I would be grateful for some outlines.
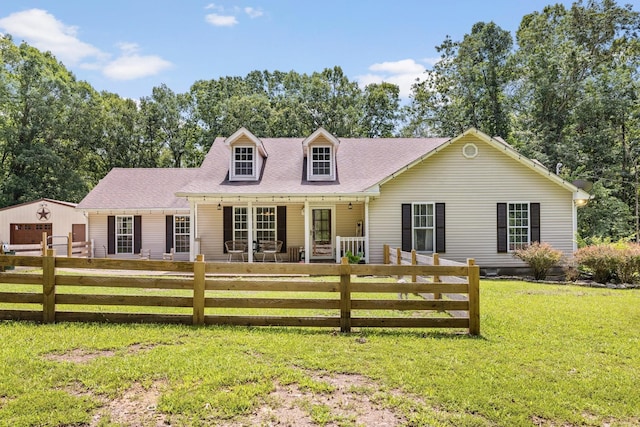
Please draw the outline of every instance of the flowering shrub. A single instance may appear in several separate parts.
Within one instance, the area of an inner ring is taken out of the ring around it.
[[[514,256],[526,262],[532,270],[534,278],[537,280],[544,280],[546,277],[550,269],[558,264],[562,257],[562,252],[552,248],[552,246],[547,243],[534,242],[534,243],[522,249],[517,250],[514,252]]]
[[[632,283],[637,280],[640,273],[640,245],[626,242],[613,243],[587,246],[579,249],[575,254],[576,261],[580,268],[593,274],[593,280],[600,283],[605,283],[616,280],[622,283]]]
[[[613,244],[601,244],[583,247],[577,250],[574,255],[579,268],[583,269],[592,274],[593,280],[599,283],[605,283],[609,282],[615,277],[618,266],[621,260],[620,254]]]

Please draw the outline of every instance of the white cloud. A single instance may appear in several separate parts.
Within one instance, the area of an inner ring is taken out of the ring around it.
[[[165,60],[158,56],[154,55],[148,55],[144,56],[136,54],[126,53],[113,61],[109,62],[103,69],[103,74],[109,78],[116,80],[131,80],[154,75],[172,66],[170,62]]]
[[[42,51],[50,51],[67,66],[75,66],[82,69],[102,72],[105,76],[117,80],[130,80],[157,74],[163,70],[169,68],[172,64],[158,56],[152,55],[143,56],[138,54],[140,47],[135,43],[118,43],[121,55],[113,61],[111,55],[90,44],[81,41],[78,37],[78,28],[66,25],[45,10],[37,9],[21,11],[0,19],[0,27],[15,38],[19,38]]]
[[[38,9],[31,9],[11,14],[0,19],[0,27],[17,39],[22,39],[42,51],[51,51],[57,58],[67,65],[75,65],[83,60],[92,58],[102,60],[109,56],[96,47],[77,39],[77,27],[66,25],[44,10]]]
[[[239,24],[235,16],[229,15],[207,14],[205,17],[205,21],[215,26],[223,26],[230,27]]]
[[[140,48],[138,43],[122,42],[117,45],[122,52],[121,56],[106,65],[103,70],[104,75],[115,80],[130,80],[155,75],[173,65],[169,62],[156,55],[139,55]]]
[[[369,69],[372,73],[356,76],[359,83],[363,87],[373,83],[378,83],[386,82],[398,85],[400,90],[400,98],[404,99],[408,99],[411,92],[411,86],[415,83],[417,79],[424,79],[425,66],[412,59],[399,60],[399,61],[376,63],[370,66]]]
[[[246,7],[245,6],[244,11],[250,18],[257,18],[263,15],[263,11],[260,9],[256,9],[252,7]]]

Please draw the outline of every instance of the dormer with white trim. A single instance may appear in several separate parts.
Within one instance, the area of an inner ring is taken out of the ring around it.
[[[268,156],[262,141],[246,129],[242,127],[223,142],[230,149],[229,171],[229,181],[256,181],[260,178],[260,174],[264,161]]]
[[[339,140],[323,128],[319,128],[302,142],[303,149],[303,153],[306,158],[307,176],[307,181],[335,181],[337,177],[336,158],[337,152],[340,144]]]

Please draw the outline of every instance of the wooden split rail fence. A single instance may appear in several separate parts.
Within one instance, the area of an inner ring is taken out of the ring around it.
[[[339,264],[239,263],[207,263],[200,254],[195,262],[176,261],[73,258],[55,257],[55,252],[49,249],[45,257],[0,255],[0,265],[31,267],[22,271],[0,273],[0,320],[24,320],[48,323],[74,321],[128,323],[174,323],[204,325],[335,327],[346,333],[355,327],[466,328],[472,336],[480,333],[477,296],[480,269],[471,263],[466,266],[445,266],[348,264],[346,258]],[[458,292],[469,294],[469,301],[396,300],[396,293]],[[399,275],[434,276],[466,276],[469,283],[397,283],[388,279]],[[469,310],[467,319],[439,316],[444,310]],[[327,293],[328,297],[302,297],[306,293]],[[351,280],[358,276],[370,276],[367,280]],[[267,315],[272,310],[287,315]],[[312,314],[299,316],[300,310]]]
[[[47,249],[51,249],[51,240],[47,233],[43,231],[41,243],[37,244],[12,244],[8,245],[9,250],[14,253],[20,255],[40,256],[46,253]],[[74,242],[72,233],[69,233],[68,236],[58,236],[66,239],[66,243],[61,244],[57,244],[54,246],[64,246],[66,250],[65,251],[67,257],[92,257],[92,247],[91,242]]]

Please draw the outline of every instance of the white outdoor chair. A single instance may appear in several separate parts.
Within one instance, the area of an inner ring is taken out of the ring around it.
[[[242,261],[244,261],[244,256],[246,252],[247,247],[247,243],[244,241],[235,240],[225,241],[225,247],[227,251],[228,255],[228,262],[232,261],[234,255],[236,256],[240,256]]]
[[[174,255],[175,253],[174,248],[171,248],[169,252],[167,253],[163,253],[163,260],[169,260],[173,261],[174,259]]]
[[[262,261],[264,262],[267,255],[272,255],[274,259],[274,262],[279,262],[278,258],[278,254],[279,254],[282,248],[283,243],[280,239],[275,241],[262,241],[261,244]]]
[[[141,249],[139,254],[139,258],[141,259],[148,260],[150,259],[150,249]]]

